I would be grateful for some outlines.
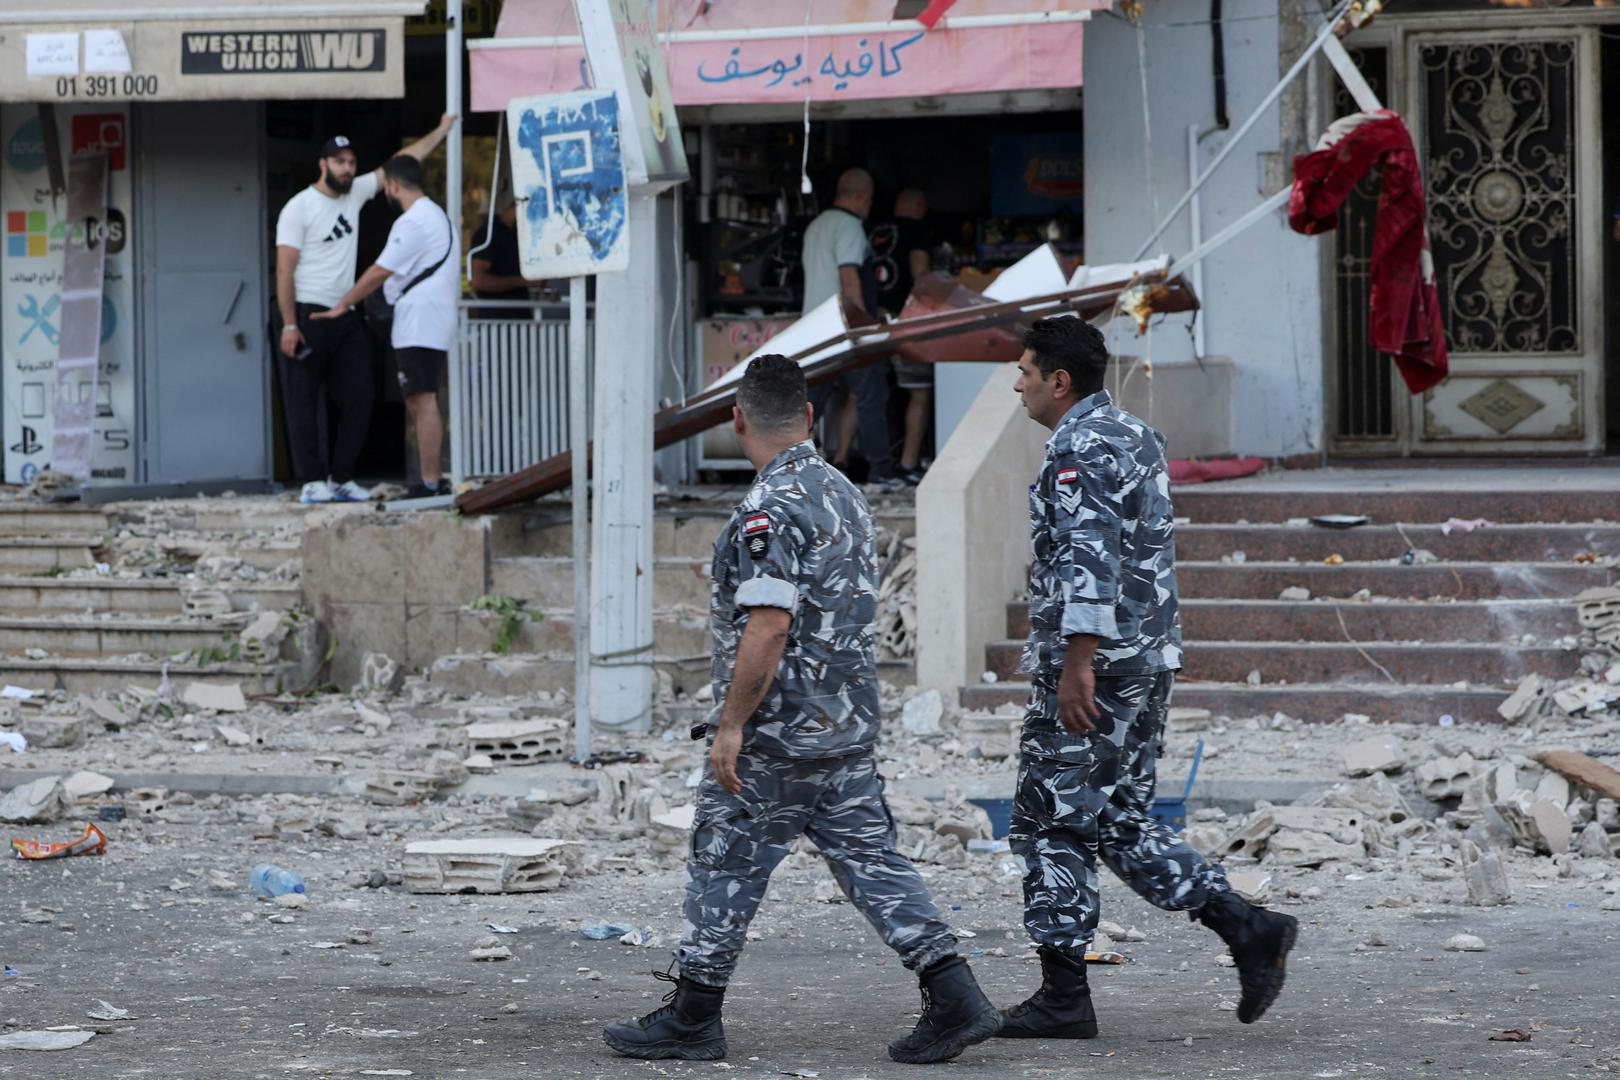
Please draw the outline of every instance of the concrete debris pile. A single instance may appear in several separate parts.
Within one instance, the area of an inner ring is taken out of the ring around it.
[[[878,559],[880,584],[874,632],[880,660],[904,660],[914,656],[916,649],[916,542],[914,537],[904,537],[880,528],[878,538]]]
[[[1498,711],[1510,723],[1541,723],[1574,719],[1601,720],[1620,713],[1620,585],[1586,589],[1575,598],[1577,618],[1583,630],[1579,640],[1571,639],[1582,653],[1580,677],[1562,680],[1550,680],[1534,674],[1525,677]]]

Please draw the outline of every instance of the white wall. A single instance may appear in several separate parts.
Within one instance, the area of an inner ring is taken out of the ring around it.
[[[1088,24],[1085,36],[1085,243],[1088,263],[1130,261],[1156,221],[1154,197],[1162,214],[1188,189],[1187,127],[1213,127],[1214,93],[1207,3],[1146,4],[1143,16],[1152,146],[1151,169],[1146,154],[1137,29],[1119,17],[1100,15]],[[1324,294],[1318,246],[1323,241],[1292,233],[1280,212],[1204,260],[1205,354],[1230,357],[1234,365],[1231,428],[1234,453],[1280,456],[1320,451],[1323,442]],[[1297,97],[1285,125],[1281,118],[1291,103],[1274,104],[1203,189],[1203,236],[1211,236],[1262,200],[1268,153],[1273,176],[1291,177],[1291,156],[1303,148]],[[1279,64],[1279,34],[1290,32],[1278,10],[1291,0],[1226,0],[1224,24],[1229,117],[1234,131],[1272,88],[1294,56]],[[1155,366],[1192,362],[1187,316],[1174,316],[1152,331],[1151,343],[1138,339],[1124,319],[1110,327],[1110,348],[1121,354],[1149,355]],[[1157,244],[1157,250],[1179,256],[1191,248],[1188,216],[1185,210]],[[1215,133],[1201,143],[1201,168],[1218,153],[1227,134]],[[1286,143],[1280,124],[1296,133]]]

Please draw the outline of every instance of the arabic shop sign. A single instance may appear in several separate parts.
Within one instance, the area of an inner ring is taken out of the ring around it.
[[[829,35],[717,41],[679,41],[665,48],[676,105],[708,105],[822,102],[1075,87],[1081,85],[1082,23],[1047,26],[982,27],[926,32],[904,30],[864,35]],[[582,47],[538,47],[473,50],[473,111],[503,110],[511,98],[581,89],[587,77]]]
[[[731,47],[725,63],[717,68],[707,59],[697,62],[695,73],[700,82],[713,85],[741,82],[767,91],[785,84],[802,96],[806,87],[817,87],[839,94],[868,79],[884,80],[898,78],[905,74],[904,51],[924,39],[926,33],[921,31],[898,37],[891,35],[857,38],[832,38],[826,52],[811,51],[812,67],[808,67],[803,49],[784,50],[779,42],[763,43],[750,50],[745,42]]]

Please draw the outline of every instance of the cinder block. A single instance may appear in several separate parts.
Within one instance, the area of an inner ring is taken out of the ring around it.
[[[570,850],[579,846],[575,841],[524,837],[487,837],[412,842],[406,846],[402,872],[403,884],[414,893],[493,893],[553,891],[565,884]]]
[[[524,765],[565,758],[569,750],[568,721],[554,718],[539,718],[531,720],[500,721],[471,724],[466,729],[470,753],[486,755],[495,765]]]

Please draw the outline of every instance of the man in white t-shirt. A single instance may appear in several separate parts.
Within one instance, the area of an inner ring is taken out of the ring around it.
[[[391,337],[406,405],[415,427],[421,480],[409,489],[407,498],[449,494],[449,484],[441,476],[440,457],[444,430],[438,406],[437,392],[457,328],[456,304],[460,288],[457,230],[446,213],[423,192],[423,168],[417,159],[401,154],[389,160],[381,169],[388,202],[401,212],[376,263],[329,310],[312,316],[313,321],[326,323],[352,317],[352,309],[380,286],[394,310]]]
[[[365,501],[371,496],[352,476],[368,432],[373,400],[373,346],[358,313],[320,324],[309,321],[312,314],[329,308],[354,284],[357,259],[359,212],[383,184],[381,168],[358,176],[356,154],[346,136],[329,138],[319,152],[320,179],[288,201],[277,219],[277,307],[280,318],[279,350],[283,355],[283,393],[289,448],[304,502]],[[446,114],[435,130],[401,151],[418,161],[434,150],[451,130],[457,117]],[[329,459],[321,453],[318,409],[323,386],[335,409]]]

